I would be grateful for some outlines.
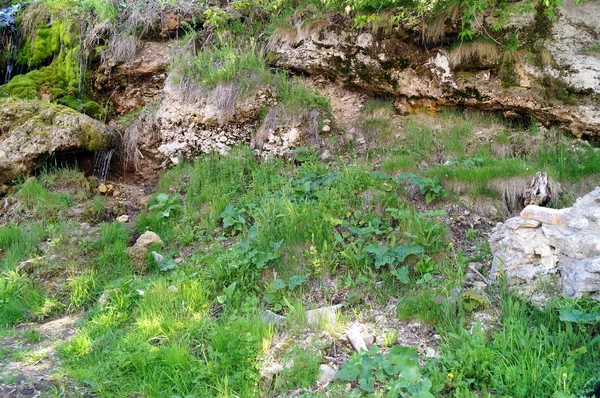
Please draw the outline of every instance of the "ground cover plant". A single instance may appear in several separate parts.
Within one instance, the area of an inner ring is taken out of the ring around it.
[[[13,195],[15,217],[0,227],[3,272],[0,287],[2,333],[14,335],[12,326],[24,321],[40,321],[63,314],[84,311],[83,319],[71,341],[59,345],[63,372],[101,396],[284,396],[294,390],[310,396],[321,396],[325,392],[314,388],[327,347],[312,344],[308,350],[290,347],[280,359],[287,364],[279,382],[265,383],[263,373],[272,349],[288,331],[262,322],[265,309],[289,319],[302,334],[305,311],[342,299],[344,314],[401,298],[388,317],[431,324],[440,336],[439,357],[426,360],[388,336],[387,343],[350,357],[327,389],[330,395],[427,397],[518,396],[578,396],[593,389],[597,379],[594,363],[598,355],[597,318],[591,315],[599,310],[586,301],[555,300],[541,310],[513,296],[508,289],[499,287],[480,294],[462,287],[470,261],[483,261],[490,256],[476,230],[466,231],[463,238],[478,250],[456,247],[444,218],[443,203],[452,202],[452,193],[427,198],[417,180],[418,207],[409,198],[411,179],[437,169],[395,162],[402,149],[389,147],[378,171],[367,152],[348,161],[345,157],[328,163],[299,150],[298,159],[257,160],[251,150],[238,147],[225,156],[213,154],[174,167],[163,175],[155,193],[133,225],[95,220],[93,231],[83,239],[69,239],[80,224],[69,219],[69,208],[99,201],[84,178],[72,170],[49,172],[21,183]],[[152,248],[162,257],[148,256],[148,272],[137,273],[126,251],[134,236],[148,230],[158,233],[165,246]],[[470,151],[452,141],[470,138],[469,119],[449,115],[460,127],[451,127],[445,146],[451,155],[467,155]],[[492,325],[483,325],[473,317],[481,311],[500,314]],[[431,149],[414,142],[415,156],[429,160]],[[523,161],[552,160],[535,149]],[[560,175],[571,178],[578,175],[563,168]],[[18,265],[28,258],[38,259],[26,267]],[[561,171],[560,157],[549,165]],[[449,179],[440,178],[436,184],[446,185]],[[59,211],[49,218],[48,208]]]

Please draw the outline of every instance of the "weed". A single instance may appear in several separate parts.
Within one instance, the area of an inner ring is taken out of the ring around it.
[[[393,346],[389,352],[382,354],[378,353],[379,347],[374,344],[370,350],[356,353],[342,366],[335,377],[345,381],[354,382],[361,391],[367,394],[382,393],[387,393],[392,396],[397,396],[401,394],[408,394],[425,398],[434,397],[429,391],[432,385],[431,381],[421,377],[416,349],[399,346]]]
[[[168,218],[177,214],[182,208],[180,204],[180,199],[178,195],[168,195],[164,193],[159,193],[156,197],[153,202],[148,209],[151,211],[156,211],[160,213],[163,217]]]

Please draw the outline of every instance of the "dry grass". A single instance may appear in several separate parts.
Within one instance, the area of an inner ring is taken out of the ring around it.
[[[104,62],[113,63],[118,63],[122,62],[126,63],[133,59],[136,54],[139,44],[139,40],[134,34],[127,32],[119,33],[112,36],[106,51],[103,51],[102,56]]]
[[[497,159],[503,159],[514,155],[513,147],[512,144],[508,143],[499,143],[495,142],[491,144],[491,148],[490,148],[492,152]]]
[[[389,34],[391,32],[395,25],[392,21],[394,20],[394,13],[390,11],[385,11],[387,12],[382,12],[377,14],[376,19],[371,22],[370,25],[371,31],[374,36],[382,32],[385,34]]]
[[[146,107],[141,112],[138,117],[123,126],[119,138],[119,156],[123,163],[125,170],[131,170],[138,171],[139,161],[143,156],[140,147],[140,139],[144,133],[149,131],[155,133],[159,132],[155,117],[154,109],[150,107]]]
[[[492,180],[488,182],[488,187],[493,190],[501,194],[502,200],[506,205],[510,212],[520,211],[524,205],[525,193],[530,186],[531,178],[519,176],[505,179]]]
[[[231,120],[235,113],[236,103],[239,95],[237,87],[234,83],[229,83],[225,84],[219,83],[208,96],[208,104],[215,106],[219,111],[218,119],[220,127]]]
[[[296,45],[300,40],[300,34],[297,28],[292,26],[278,28],[273,34],[269,40],[266,46],[267,52],[271,52],[277,49],[280,43],[284,43],[288,44],[292,46]]]
[[[462,44],[451,51],[450,56],[450,61],[453,68],[472,61],[477,61],[481,64],[497,64],[501,59],[501,53],[495,44],[484,41],[475,41]]]
[[[424,30],[424,37],[426,42],[433,43],[437,43],[442,41],[445,35],[446,25],[446,14],[441,14],[431,22],[426,24]]]

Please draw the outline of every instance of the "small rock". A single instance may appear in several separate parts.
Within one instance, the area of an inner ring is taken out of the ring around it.
[[[102,307],[106,305],[108,301],[109,297],[109,295],[107,292],[103,292],[101,296],[99,298],[97,302],[100,307]]]
[[[276,375],[283,371],[284,367],[280,364],[279,363],[275,363],[266,367],[261,370],[260,375],[266,383],[266,384],[270,384],[274,377]]]
[[[107,184],[101,183],[97,188],[100,193],[107,195],[111,195],[113,192],[114,188],[112,184]]]
[[[178,165],[179,163],[180,162],[178,157],[170,157],[171,162],[175,165]]]
[[[314,327],[317,327],[321,325],[325,325],[334,326],[336,323],[336,312],[342,305],[336,305],[329,307],[324,307],[312,310],[306,311],[306,319],[308,324]]]
[[[323,161],[329,160],[332,156],[331,152],[329,150],[325,150],[321,153],[320,158]]]
[[[175,293],[179,292],[178,291],[178,288],[174,285],[170,285],[167,290],[170,292]]]
[[[159,253],[155,251],[152,251],[151,254],[155,262],[155,263],[159,264],[164,262],[164,256],[163,256]]]
[[[174,261],[176,264],[182,264],[184,261],[184,259],[180,257],[177,258],[175,258]]]
[[[367,350],[367,348],[366,344],[357,327],[353,327],[348,331],[346,335],[353,348],[358,352],[362,349]]]
[[[436,350],[431,347],[427,346],[426,348],[425,346],[425,357],[430,358],[439,358],[440,356],[440,355]]]
[[[128,223],[130,220],[129,216],[127,215],[122,215],[116,218],[117,223],[118,222],[123,223]]]
[[[151,245],[156,244],[163,245],[163,242],[159,236],[155,233],[151,231],[146,231],[137,239],[133,247],[141,247],[146,248]]]
[[[275,313],[269,310],[265,310],[263,314],[263,322],[266,324],[272,324],[276,326],[284,325],[285,321],[285,317]]]
[[[318,382],[319,385],[326,385],[333,381],[335,379],[336,371],[334,368],[329,365],[325,364],[321,364],[319,368],[320,368],[320,376]]]
[[[127,253],[132,259],[133,263],[138,270],[143,272],[147,270],[147,251],[148,247],[154,244],[163,245],[163,242],[157,234],[151,231],[147,231],[139,237],[133,246],[127,249]]]
[[[328,125],[324,125],[322,128],[322,131],[325,132],[329,132],[331,129],[332,128]]]

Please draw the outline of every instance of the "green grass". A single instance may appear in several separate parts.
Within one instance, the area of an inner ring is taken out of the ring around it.
[[[592,391],[598,380],[597,367],[593,364],[600,351],[600,339],[588,328],[567,323],[559,320],[557,310],[565,305],[569,308],[574,304],[557,302],[551,303],[542,311],[510,296],[503,296],[500,305],[502,312],[500,323],[493,331],[487,333],[477,326],[472,332],[462,328],[448,335],[442,350],[442,358],[432,365],[440,380],[448,373],[453,373],[455,377],[447,384],[457,391],[492,391],[496,394],[518,397],[543,396],[577,396],[584,391]]]
[[[16,268],[21,261],[27,260],[27,257],[35,251],[35,246],[48,235],[43,223],[36,222],[32,222],[24,226],[14,223],[10,223],[4,226],[0,226],[0,248],[5,252],[4,256],[0,259],[0,270],[12,270]]]
[[[445,127],[434,126],[417,118],[407,120],[402,129],[404,137],[393,146],[383,151],[381,170],[394,175],[406,172],[414,173],[422,177],[439,178],[442,185],[457,196],[468,195],[475,198],[482,197],[497,199],[513,198],[515,189],[520,190],[539,171],[547,172],[550,177],[564,186],[566,198],[572,196],[568,189],[574,189],[585,180],[592,178],[600,172],[600,153],[592,147],[574,144],[561,132],[554,130],[547,132],[545,137],[540,137],[536,126],[513,125],[497,118],[467,113],[462,115],[445,111],[440,118]],[[485,139],[476,137],[477,130],[489,130],[491,124],[498,132]],[[507,152],[495,154],[490,144],[490,140],[496,145],[507,147]]]
[[[2,304],[0,307],[0,327],[9,327],[21,321],[36,319],[35,317],[46,315],[49,309],[45,307],[47,300],[41,290],[26,277],[11,271],[0,275],[0,300]]]
[[[65,372],[101,396],[278,396],[313,387],[326,351],[321,345],[303,349],[288,346],[277,359],[289,365],[272,385],[263,384],[260,376],[269,348],[286,332],[297,336],[305,332],[304,311],[344,297],[344,317],[400,297],[397,309],[385,315],[407,321],[415,319],[436,328],[441,339],[440,358],[428,360],[421,374],[433,383],[432,390],[440,397],[468,397],[488,391],[507,396],[551,396],[555,391],[578,394],[588,392],[596,377],[593,372],[598,353],[597,328],[570,325],[558,320],[558,309],[590,305],[561,300],[540,311],[501,291],[491,290],[485,302],[501,316],[489,331],[471,330],[472,309],[460,290],[469,261],[488,262],[490,254],[480,242],[475,230],[467,232],[469,255],[449,244],[451,231],[444,215],[413,206],[406,196],[404,183],[391,177],[409,170],[428,178],[439,177],[443,184],[464,184],[482,195],[493,195],[494,182],[516,177],[527,177],[535,165],[546,164],[548,172],[563,179],[581,179],[596,173],[594,151],[572,151],[565,143],[561,157],[537,147],[521,156],[496,157],[486,145],[471,138],[480,120],[446,115],[444,130],[413,122],[404,126],[405,137],[381,149],[381,171],[368,153],[349,162],[344,158],[323,162],[311,154],[293,161],[281,159],[258,160],[248,148],[233,148],[227,157],[213,153],[165,171],[154,194],[133,225],[110,222],[101,223],[98,234],[89,241],[68,239],[77,224],[66,220],[65,204],[82,204],[93,214],[100,213],[105,201],[88,193],[85,182],[73,171],[50,172],[19,185],[13,198],[23,206],[14,221],[0,228],[0,245],[6,254],[0,260],[5,272],[0,279],[0,325],[7,328],[24,321],[38,321],[70,311],[84,311],[84,319],[72,340],[60,346]],[[136,272],[126,250],[137,235],[149,230],[158,233],[165,246],[153,247],[166,258],[160,265],[150,260],[148,270]],[[63,254],[63,260],[43,259],[25,275],[14,272],[20,261],[44,254]],[[291,325],[278,331],[261,320],[265,308],[283,314]],[[405,245],[417,245],[419,251],[398,260]],[[63,276],[59,290],[44,281]],[[453,161],[445,165],[432,161],[440,154]],[[515,137],[503,131],[497,142],[509,142]],[[362,390],[355,386],[346,394],[360,396]],[[572,167],[573,156],[579,156],[581,167]],[[393,333],[386,337],[388,346],[394,345]],[[378,127],[394,128],[375,118]],[[46,239],[49,243],[45,250],[36,246]],[[55,207],[58,216],[45,212]],[[301,102],[306,93],[297,90]]]

